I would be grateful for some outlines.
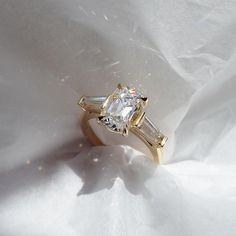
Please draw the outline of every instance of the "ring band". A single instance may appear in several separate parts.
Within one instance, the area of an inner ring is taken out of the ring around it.
[[[77,104],[85,111],[81,120],[81,127],[84,134],[94,145],[104,145],[100,139],[93,130],[89,122],[92,119],[96,119],[99,124],[106,127],[109,131],[120,134],[124,136],[128,136],[128,132],[130,131],[140,139],[149,149],[152,155],[152,159],[156,162],[161,163],[161,150],[164,146],[168,138],[163,134],[154,125],[146,115],[143,109],[147,104],[148,98],[139,93],[133,88],[120,84],[118,84],[117,88],[110,96],[82,96]]]

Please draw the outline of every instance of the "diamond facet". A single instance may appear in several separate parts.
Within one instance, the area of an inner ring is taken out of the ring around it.
[[[133,88],[131,89],[128,87],[118,87],[112,95],[108,97],[108,99],[102,113],[103,117],[100,118],[100,123],[104,125],[109,129],[112,131],[120,133],[124,133],[124,132],[128,125],[129,121],[135,113],[136,109],[140,106],[141,102],[141,94],[138,94]]]

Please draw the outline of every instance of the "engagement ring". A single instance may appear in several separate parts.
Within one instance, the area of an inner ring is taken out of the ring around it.
[[[148,98],[140,93],[137,92],[135,88],[131,88],[122,84],[118,84],[117,88],[110,96],[82,96],[78,103],[83,110],[85,111],[81,121],[82,130],[85,136],[87,136],[94,145],[104,145],[100,139],[95,133],[89,123],[89,119],[96,119],[99,124],[106,127],[109,131],[120,134],[124,136],[128,136],[129,131],[135,134],[148,148],[151,152],[153,160],[159,163],[161,162],[161,151],[168,138],[162,134],[158,128],[152,123],[143,110],[147,104]]]

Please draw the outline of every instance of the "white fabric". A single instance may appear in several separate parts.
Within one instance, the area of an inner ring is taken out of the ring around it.
[[[148,1],[138,0],[104,1],[88,0],[0,0],[0,235],[9,236],[47,236],[104,235],[193,236],[234,236],[236,231],[236,150],[235,146],[236,132],[236,56],[235,52],[236,44],[236,2],[232,0],[192,0],[164,1],[158,0]],[[75,101],[82,95],[104,95],[112,91],[118,82],[134,85],[150,97],[150,102],[147,111],[150,117],[169,137],[165,150],[164,159],[166,165],[156,166],[140,153],[126,146],[95,147],[91,148],[83,136],[78,125],[79,110]]]

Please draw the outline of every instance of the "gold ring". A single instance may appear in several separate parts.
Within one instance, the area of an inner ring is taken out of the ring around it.
[[[168,138],[163,134],[155,126],[146,115],[146,114],[143,110],[146,106],[148,101],[147,97],[137,92],[135,88],[131,88],[125,85],[119,84],[116,89],[110,96],[82,96],[77,104],[83,109],[84,113],[81,120],[81,127],[84,134],[94,145],[104,145],[100,139],[96,134],[90,125],[89,120],[92,119],[96,119],[99,124],[106,127],[109,131],[120,134],[127,137],[130,130],[135,135],[148,147],[152,155],[152,159],[161,164],[161,150],[164,146]]]

